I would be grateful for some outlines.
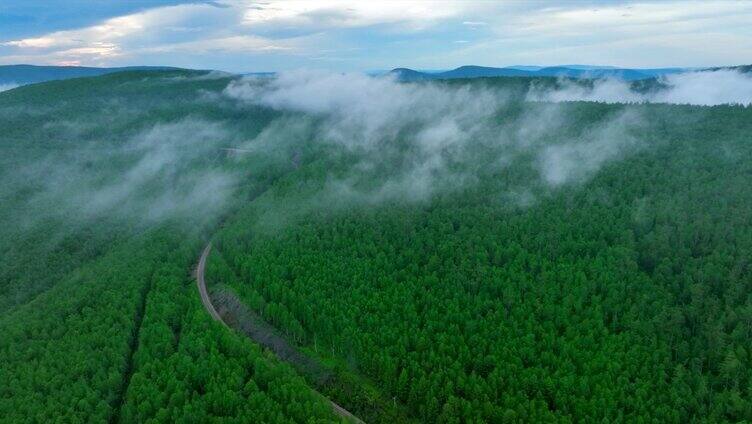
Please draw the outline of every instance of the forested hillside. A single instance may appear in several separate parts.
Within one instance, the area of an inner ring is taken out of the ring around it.
[[[416,186],[407,186],[408,193],[385,200],[373,197],[372,186],[401,173],[403,155],[383,153],[359,178],[327,158],[288,176],[227,224],[216,238],[217,290],[232,290],[254,310],[285,331],[291,341],[360,372],[408,407],[421,422],[602,421],[733,422],[752,418],[751,327],[752,190],[746,182],[752,174],[752,122],[749,108],[724,106],[711,108],[663,105],[614,105],[571,103],[556,111],[567,118],[555,133],[542,136],[543,143],[561,144],[570,138],[588,140],[592,127],[609,126],[608,137],[631,140],[620,147],[592,141],[564,180],[555,166],[543,170],[545,182],[535,182],[539,159],[525,151],[514,163],[494,169],[495,147],[471,141],[454,160],[452,175],[466,176],[467,167],[473,167],[473,182],[454,189],[440,178],[432,180],[436,195],[417,198]],[[331,179],[344,179],[363,195],[339,201],[325,191]],[[586,159],[613,149],[621,150],[595,174],[586,173],[593,164]],[[613,117],[640,116],[628,125],[637,132],[613,131]],[[522,112],[509,105],[500,122]],[[559,168],[568,163],[559,156]]]
[[[232,201],[230,191],[245,199],[252,197],[288,165],[278,166],[272,158],[230,164],[221,149],[230,137],[216,117],[233,120],[232,112],[202,100],[203,90],[224,88],[228,81],[197,78],[201,73],[134,72],[91,79],[79,79],[20,88],[0,95],[0,139],[2,183],[2,256],[0,270],[0,422],[337,422],[329,406],[289,367],[240,336],[211,321],[199,302],[191,272],[205,237]],[[256,121],[234,120],[239,136],[255,136],[270,114],[262,111],[255,115]],[[206,180],[217,182],[205,187]]]
[[[176,68],[142,66],[138,67],[104,68],[73,66],[45,66],[23,65],[0,65],[0,85],[7,84],[12,84],[21,85],[56,80],[61,80],[75,78],[99,76],[117,72],[143,70],[161,70],[174,69]]]
[[[634,103],[573,101],[552,95],[558,90],[593,90],[602,82],[520,78],[500,78],[402,83],[387,78],[311,73],[284,74],[275,79],[231,77],[202,72],[165,70],[127,72],[26,86],[0,93],[0,409],[0,422],[342,422],[321,393],[367,422],[740,422],[752,420],[752,144],[752,109],[743,105],[698,106],[648,103],[659,95]],[[200,252],[211,241],[213,246],[206,270],[211,295],[231,324],[268,328],[273,340],[303,358],[295,364],[246,334],[213,321],[201,303],[193,274]],[[629,87],[641,95],[675,89],[652,79]]]

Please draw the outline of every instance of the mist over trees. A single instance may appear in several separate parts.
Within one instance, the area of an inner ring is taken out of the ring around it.
[[[646,105],[631,107],[644,118],[629,144],[643,146],[628,156],[619,156],[619,146],[606,148],[608,159],[597,172],[584,168],[590,178],[563,181],[544,175],[545,184],[525,184],[537,175],[537,160],[526,167],[522,161],[481,175],[472,186],[417,202],[411,196],[378,203],[351,203],[339,209],[318,207],[280,222],[278,205],[305,205],[320,192],[311,182],[333,169],[326,163],[287,177],[223,229],[214,246],[229,268],[216,283],[230,286],[252,307],[302,345],[347,364],[371,378],[389,395],[396,396],[422,422],[484,421],[491,422],[583,419],[589,421],[650,418],[668,422],[741,420],[749,416],[749,298],[750,204],[752,193],[743,182],[752,170],[748,157],[749,110],[741,107],[698,108]],[[586,128],[608,108],[595,104],[574,104],[562,110],[589,108],[575,128]],[[592,143],[566,160],[583,167],[605,147]],[[609,125],[596,130],[614,136],[611,126],[631,123],[608,119]]]
[[[207,273],[212,292],[235,297],[338,379],[323,389],[334,401],[356,405],[369,422],[499,422],[586,421],[735,422],[752,419],[752,280],[751,117],[748,77],[727,70],[636,84],[539,78],[499,78],[401,83],[389,77],[299,72],[271,78],[246,78],[216,73],[165,70],[128,72],[24,86],[0,94],[0,310],[0,422],[58,421],[123,422],[338,422],[315,382],[241,334],[212,321],[200,303],[191,271],[206,241],[215,242]],[[381,399],[405,414],[393,416]]]
[[[571,80],[563,80],[557,89],[551,90],[547,87],[533,87],[527,98],[534,101],[592,101],[610,103],[659,103],[703,105],[707,106],[727,104],[735,104],[749,106],[752,102],[752,75],[740,69],[716,69],[665,75],[654,81],[647,81],[646,86],[656,86],[651,90],[645,90],[640,83],[631,83],[617,79],[596,79],[590,84],[584,84]]]

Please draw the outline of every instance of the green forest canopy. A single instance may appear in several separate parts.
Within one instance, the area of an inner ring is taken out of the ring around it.
[[[1,247],[0,291],[0,422],[54,421],[133,422],[326,422],[337,419],[298,372],[249,340],[209,320],[199,301],[190,273],[205,240],[215,240],[208,276],[213,290],[231,293],[283,332],[290,342],[319,359],[363,378],[420,422],[635,421],[683,422],[752,420],[752,269],[751,110],[742,106],[618,105],[578,102],[553,105],[523,101],[530,79],[513,78],[427,83],[501,90],[510,97],[489,115],[477,138],[437,154],[446,166],[430,169],[428,190],[417,192],[409,177],[426,158],[411,144],[424,122],[404,127],[379,154],[327,142],[328,118],[240,103],[222,95],[231,78],[200,78],[200,72],[131,72],[27,86],[0,94]],[[588,168],[557,184],[541,175],[541,152],[582,160],[581,139],[605,154]],[[534,141],[533,147],[492,143],[496,133]],[[550,116],[565,117],[551,130],[519,132]],[[222,147],[239,146],[254,153],[229,155]],[[613,151],[609,136],[630,140]]]

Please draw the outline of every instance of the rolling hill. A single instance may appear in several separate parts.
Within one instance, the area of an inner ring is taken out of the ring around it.
[[[0,365],[0,422],[207,422],[314,423],[356,421],[337,411],[332,402],[368,423],[537,422],[742,422],[752,420],[752,160],[752,107],[722,103],[709,106],[663,103],[530,100],[529,93],[555,91],[565,84],[553,77],[462,78],[414,83],[346,74],[296,73],[294,78],[249,78],[183,70],[133,70],[33,84],[0,93]],[[472,67],[453,74],[489,75],[494,69]],[[578,90],[594,87],[594,81],[564,81]],[[221,322],[207,312],[206,303],[214,305]]]
[[[61,80],[73,78],[97,76],[118,72],[133,70],[174,70],[177,68],[163,67],[137,66],[127,67],[104,68],[69,66],[48,66],[26,65],[0,65],[0,85],[22,85],[54,80]]]
[[[684,72],[683,68],[632,69],[604,67],[597,67],[578,65],[547,67],[540,67],[520,66],[499,68],[467,65],[448,71],[433,73],[420,72],[406,68],[396,68],[390,72],[403,81],[427,80],[432,79],[455,79],[485,77],[553,77],[586,78],[615,78],[630,81],[648,79],[658,76]]]

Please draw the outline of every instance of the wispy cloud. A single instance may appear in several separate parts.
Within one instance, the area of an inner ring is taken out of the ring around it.
[[[342,28],[353,28],[387,24],[398,25],[407,29],[420,29],[444,19],[458,15],[467,7],[460,2],[422,1],[379,2],[356,2],[340,0],[304,1],[273,0],[262,4],[254,2],[247,3],[243,15],[243,23],[249,26],[257,26],[266,31],[271,31],[275,28],[296,27],[315,31]]]
[[[479,21],[465,21],[461,24],[472,27],[485,26],[489,24],[487,22]]]
[[[435,194],[475,185],[483,173],[503,171],[513,161],[532,171],[529,176],[510,183],[502,197],[528,206],[537,195],[564,185],[586,182],[607,164],[634,153],[644,147],[645,118],[638,108],[626,108],[596,117],[583,129],[572,132],[572,115],[569,106],[556,103],[518,102],[513,95],[502,88],[475,84],[402,84],[388,76],[373,78],[362,74],[298,71],[280,74],[274,81],[248,78],[231,81],[224,91],[224,95],[237,101],[239,108],[249,105],[269,107],[286,112],[283,118],[243,147],[261,152],[272,151],[278,143],[290,140],[348,152],[348,164],[330,170],[322,187],[313,188],[311,204],[329,209],[351,202],[375,203],[397,199],[408,201],[422,201]],[[551,135],[556,135],[556,143],[551,142]]]
[[[752,106],[752,76],[730,70],[717,70],[669,75],[661,78],[662,89],[645,92],[635,90],[626,82],[618,80],[602,80],[594,81],[591,87],[565,80],[561,81],[559,89],[538,88],[534,87],[528,95],[528,100],[561,102],[568,101],[590,101],[608,103],[660,103],[702,105],[707,106],[726,104]]]
[[[0,92],[9,90],[17,87],[19,85],[15,84],[0,84]]]
[[[138,63],[140,56],[169,52],[196,53],[214,51],[237,53],[253,51],[270,51],[289,50],[293,48],[289,42],[270,40],[260,36],[238,33],[232,29],[241,26],[240,18],[230,9],[217,7],[207,4],[186,4],[152,9],[146,11],[108,19],[95,25],[78,29],[53,32],[42,36],[2,42],[0,46],[12,48],[15,56],[25,56],[38,62],[56,64],[64,63],[106,65],[122,60]]]
[[[489,31],[483,40],[463,50],[448,55],[457,62],[473,62],[472,58],[493,57],[501,51],[509,63],[540,63],[550,65],[568,63],[603,63],[628,67],[703,66],[746,63],[752,55],[752,28],[748,23],[752,18],[752,3],[733,1],[704,2],[700,1],[649,1],[645,2],[621,2],[614,4],[587,4],[575,2],[546,7],[532,7],[527,10],[499,14],[489,13],[486,19],[490,24],[482,29]]]
[[[338,0],[305,1],[273,0],[261,2],[246,0],[220,0],[213,2],[175,4],[132,12],[73,29],[57,30],[21,37],[0,33],[0,62],[77,63],[88,65],[165,64],[202,68],[220,68],[234,71],[260,69],[295,69],[326,61],[345,70],[379,69],[400,66],[427,68],[444,68],[465,64],[497,66],[525,63],[550,64],[573,63],[593,63],[635,67],[680,66],[705,66],[740,63],[752,57],[752,2],[721,1],[570,2],[525,2],[445,1],[357,2]],[[88,6],[80,5],[84,14]],[[339,52],[325,55],[322,51]]]

